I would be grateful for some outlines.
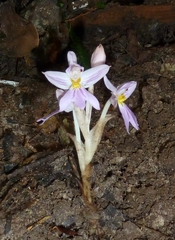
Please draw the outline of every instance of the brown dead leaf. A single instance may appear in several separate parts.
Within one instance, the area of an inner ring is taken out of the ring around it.
[[[3,43],[0,46],[0,52],[11,57],[26,57],[30,55],[31,51],[39,45],[39,36],[37,31],[35,27],[32,22],[30,22],[22,18],[16,13],[13,5],[9,2],[6,2],[0,5],[0,29],[6,36]]]

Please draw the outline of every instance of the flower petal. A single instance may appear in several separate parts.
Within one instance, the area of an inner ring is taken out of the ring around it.
[[[74,90],[75,93],[74,94],[73,103],[74,101],[75,105],[81,109],[84,109],[85,107],[85,100],[86,100],[84,95],[83,94],[82,90],[81,92],[82,89],[81,88],[79,89]]]
[[[109,80],[106,75],[105,77],[104,75],[104,82],[107,88],[113,93],[114,93],[115,96],[116,89],[113,85]]]
[[[81,66],[77,64],[74,64],[70,66],[66,69],[66,74],[69,76],[70,80],[75,73],[76,70],[77,73],[78,75],[78,71],[81,77],[81,72],[85,71],[84,70],[84,67]]]
[[[95,96],[85,89],[82,88],[81,91],[82,91],[84,96],[85,96],[86,101],[90,103],[95,109],[100,110],[100,106],[99,102]]]
[[[84,88],[80,88],[75,90],[71,89],[66,92],[60,100],[59,104],[60,106],[60,112],[64,111],[68,112],[73,110],[73,103],[78,107],[81,109],[84,109],[86,105],[85,102],[88,101],[95,109],[99,110],[100,108],[99,103],[95,96],[94,96],[85,89]]]
[[[57,89],[56,92],[56,97],[58,100],[63,96],[64,92],[63,90],[59,89]]]
[[[89,69],[83,72],[82,71],[81,78],[81,84],[82,84],[84,88],[86,88],[96,83],[97,82],[106,75],[109,70],[110,66],[109,66],[105,64],[95,67]]]
[[[129,109],[126,105],[129,118],[129,121],[136,130],[140,129],[139,128],[139,124],[138,124],[136,116],[134,114],[130,109],[130,107]]]
[[[115,107],[113,108],[116,108],[118,104],[118,102],[116,96],[112,94],[111,98],[110,99],[111,104]]]
[[[67,58],[69,66],[70,66],[77,63],[77,59],[76,55],[73,51],[69,51],[67,54]]]
[[[130,110],[126,104],[119,104],[119,108],[125,123],[126,128],[128,133],[129,133],[129,122],[131,123],[133,127],[137,130],[139,129],[137,120],[133,112]]]
[[[56,92],[56,97],[58,100],[59,102],[61,98],[64,94],[66,92],[60,89],[57,89]],[[69,103],[71,104],[63,111],[69,112],[72,111],[74,107],[73,103]]]
[[[60,112],[65,111],[66,111],[67,107],[68,109],[71,104],[72,104],[74,96],[74,90],[70,89],[67,91],[66,91],[62,98],[61,98],[59,102]]]
[[[119,95],[124,94],[124,95],[126,99],[130,97],[130,96],[133,92],[135,89],[137,85],[137,82],[135,81],[131,81],[129,82],[128,82],[118,86],[117,89],[117,90],[116,94]]]
[[[73,111],[74,107],[74,104],[71,102],[66,108],[64,111],[67,112],[69,112]]]
[[[49,118],[59,113],[60,111],[58,107],[57,109],[48,115],[37,120],[36,122],[40,125],[44,124]]]
[[[69,77],[66,73],[55,71],[46,71],[48,72],[43,72],[43,73],[48,80],[54,85],[59,88],[64,89],[69,89],[70,85],[71,87],[71,82]]]
[[[129,134],[129,120],[126,106],[124,103],[123,105],[119,104],[119,108],[121,113],[124,120],[124,121],[126,128],[126,129]]]

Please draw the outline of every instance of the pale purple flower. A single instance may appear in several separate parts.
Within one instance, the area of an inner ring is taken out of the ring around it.
[[[106,61],[106,56],[103,46],[100,44],[95,50],[92,55],[91,58],[91,67],[93,67],[101,65],[105,63]]]
[[[99,110],[100,108],[99,103],[95,96],[85,89],[89,87],[97,82],[106,75],[109,70],[109,66],[105,64],[91,68],[83,72],[84,68],[79,65],[75,62],[77,61],[76,56],[73,52],[68,52],[68,60],[69,66],[66,70],[66,72],[48,71],[43,73],[50,82],[57,87],[68,91],[65,91],[64,95],[60,98],[59,105],[60,109],[59,107],[60,112],[65,111],[65,110],[69,105],[73,103],[78,107],[84,110],[86,101],[90,103],[95,109]]]
[[[117,88],[113,86],[106,76],[105,75],[104,80],[105,84],[108,89],[111,90],[112,95],[110,99],[111,104],[116,108],[118,104],[118,106],[124,120],[125,125],[128,133],[129,133],[129,123],[131,123],[133,127],[137,130],[139,129],[137,120],[135,115],[134,114],[125,103],[124,103],[127,98],[129,98],[135,89],[137,84],[135,81],[131,81],[118,86]]]
[[[67,55],[68,62],[69,66],[66,71],[66,73],[62,72],[46,71],[48,72],[43,73],[50,82],[59,88],[65,89],[64,90],[58,89],[56,91],[56,96],[58,100],[59,105],[57,109],[48,115],[44,117],[37,120],[38,123],[43,124],[47,120],[54,115],[63,111],[69,112],[73,110],[74,104],[83,110],[85,107],[85,102],[88,101],[95,109],[100,109],[99,103],[95,96],[85,89],[92,85],[101,79],[108,72],[110,67],[104,64],[98,67],[95,67],[88,70],[84,71],[84,68],[77,63],[77,58],[75,52],[69,51]]]

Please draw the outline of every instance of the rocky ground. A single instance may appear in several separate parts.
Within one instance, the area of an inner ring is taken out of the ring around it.
[[[73,144],[66,135],[67,132],[73,132],[72,118],[71,113],[62,113],[51,118],[42,127],[36,124],[37,119],[48,114],[57,108],[57,101],[55,97],[55,88],[42,76],[41,71],[50,69],[62,71],[67,67],[65,59],[69,40],[65,26],[60,27],[61,19],[57,22],[52,19],[52,24],[55,24],[54,31],[60,31],[56,38],[50,38],[47,31],[50,21],[46,22],[39,30],[41,23],[35,26],[39,33],[40,44],[30,59],[30,65],[21,57],[16,65],[16,58],[3,53],[0,58],[0,72],[1,80],[15,81],[19,84],[14,86],[0,83],[0,108],[1,112],[0,129],[0,239],[5,240],[49,239],[48,240],[62,239],[89,240],[103,239],[140,240],[171,240],[175,239],[175,129],[174,106],[175,84],[175,41],[174,34],[175,30],[172,25],[151,21],[141,23],[140,19],[110,27],[97,26],[85,29],[83,43],[90,56],[98,44],[102,43],[105,49],[107,57],[107,64],[112,65],[108,77],[115,86],[131,80],[137,81],[137,87],[134,93],[127,101],[128,105],[136,115],[139,123],[139,132],[130,127],[130,135],[126,131],[123,120],[118,110],[110,108],[110,113],[116,116],[106,125],[101,142],[92,162],[93,170],[91,179],[92,187],[93,204],[90,206],[85,203],[82,197],[78,182],[73,173],[71,166],[76,157]],[[102,81],[96,84],[95,93],[99,100],[102,108],[110,96]],[[92,125],[97,121],[100,113],[94,110],[92,120]],[[23,9],[21,15],[28,16],[30,12]],[[33,5],[31,3],[26,6],[31,10]],[[53,2],[48,0],[52,6],[58,7]],[[152,4],[150,0],[145,4]],[[114,6],[109,4],[107,8]],[[59,47],[55,48],[57,42]],[[52,39],[51,43],[48,39]]]

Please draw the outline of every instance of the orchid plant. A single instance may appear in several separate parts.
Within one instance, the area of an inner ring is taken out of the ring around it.
[[[37,120],[38,123],[42,124],[52,116],[63,111],[69,112],[72,111],[75,131],[75,136],[68,133],[69,136],[73,141],[76,148],[81,175],[83,195],[90,204],[92,201],[89,178],[91,173],[91,162],[100,142],[105,125],[114,116],[107,113],[111,104],[116,108],[118,106],[124,120],[127,132],[129,133],[129,122],[138,131],[138,123],[134,114],[127,106],[124,101],[132,94],[136,87],[137,83],[133,81],[128,82],[121,85],[116,88],[109,80],[106,75],[111,67],[105,64],[106,56],[103,46],[100,44],[93,53],[91,57],[91,68],[84,71],[84,68],[77,63],[77,58],[75,53],[71,51],[68,52],[67,57],[69,66],[65,72],[49,71],[43,73],[50,82],[58,88],[56,91],[56,96],[58,100],[58,109],[47,116]],[[106,86],[111,92],[111,97],[106,103],[103,109],[100,117],[95,126],[91,130],[90,126],[93,106],[96,110],[100,110],[100,103],[94,95],[94,84],[103,78]]]

